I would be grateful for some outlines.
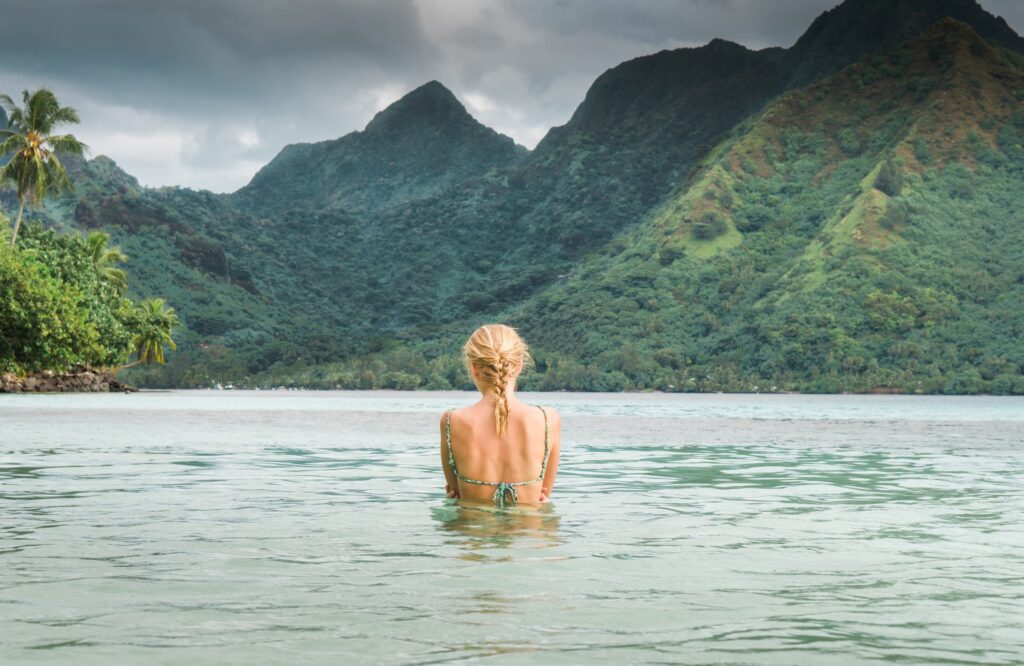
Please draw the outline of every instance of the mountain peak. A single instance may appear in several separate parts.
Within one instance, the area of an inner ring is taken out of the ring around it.
[[[464,107],[449,89],[437,80],[431,80],[416,88],[406,94],[390,106],[403,106],[429,103],[460,108]]]
[[[974,0],[848,0],[819,15],[791,49],[791,55],[798,63],[789,87],[801,87],[837,72],[847,65],[869,55],[887,51],[923,33],[931,26],[944,19],[954,19],[968,25],[984,39],[993,40],[1010,49],[1024,54],[1024,40],[1004,20],[989,13]]]
[[[478,124],[451,91],[438,81],[431,80],[408,93],[378,113],[366,127],[365,132],[389,131],[400,126],[419,125]]]
[[[715,37],[702,47],[699,48],[711,50],[734,51],[750,51],[747,47],[732,41],[719,37]]]
[[[476,121],[450,90],[437,81],[430,81],[408,93],[378,113],[362,132],[353,132],[338,139],[312,144],[293,144],[286,147],[239,192],[237,200],[247,206],[267,208],[299,207],[344,208],[351,211],[382,209],[399,202],[432,196],[468,179],[481,176],[492,168],[509,164],[518,159],[520,151],[511,138],[502,135]],[[292,174],[313,171],[317,174],[297,181]]]

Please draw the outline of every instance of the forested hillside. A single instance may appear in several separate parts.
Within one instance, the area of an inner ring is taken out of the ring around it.
[[[1024,58],[988,44],[963,23],[945,19],[905,47],[853,66],[834,78],[778,100],[719,147],[694,179],[650,218],[516,313],[514,320],[545,349],[575,349],[575,358],[556,366],[551,384],[615,388],[638,385],[736,389],[777,388],[822,391],[887,389],[930,392],[1024,392],[1020,369],[1024,359],[1024,203],[1018,195],[1024,185]]]
[[[772,390],[1024,391],[1021,377],[1021,210],[1012,195],[1020,187],[1022,130],[1021,37],[971,0],[849,0],[818,18],[793,48],[755,51],[724,41],[632,59],[598,77],[573,117],[530,152],[476,122],[441,84],[431,81],[380,113],[365,129],[328,142],[288,146],[244,188],[230,196],[175,188],[144,189],[106,157],[72,165],[76,192],[37,215],[56,228],[108,231],[129,256],[135,294],[161,293],[181,314],[180,350],[165,368],[140,371],[134,379],[154,385],[203,386],[216,382],[406,388],[466,386],[456,354],[461,339],[476,323],[507,318],[521,327],[537,349],[538,366],[527,386],[577,389]]]

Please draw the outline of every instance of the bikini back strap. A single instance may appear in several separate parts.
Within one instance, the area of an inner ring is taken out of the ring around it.
[[[457,479],[461,482],[478,485],[496,486],[496,491],[493,497],[494,502],[503,508],[506,503],[515,504],[518,500],[516,487],[536,483],[543,480],[546,472],[550,451],[550,442],[549,438],[550,432],[548,415],[545,409],[537,405],[544,415],[545,421],[545,450],[540,475],[528,481],[508,482],[490,482],[466,478],[459,473],[454,456],[451,439],[451,414],[455,409],[449,409],[445,414],[445,434],[449,465]]]
[[[538,405],[537,407],[541,410],[544,415],[545,421],[545,450],[539,480],[543,480],[545,476],[550,452],[549,439],[549,422],[546,410],[542,407]]]
[[[451,439],[451,435],[450,418],[454,408],[448,410],[446,413],[446,441],[449,465],[451,469],[456,476],[456,478],[460,478],[460,475],[457,469],[453,453]]]

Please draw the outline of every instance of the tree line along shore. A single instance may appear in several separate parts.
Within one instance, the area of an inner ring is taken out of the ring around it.
[[[109,235],[103,232],[58,234],[37,224],[23,224],[25,209],[41,205],[44,199],[72,188],[62,157],[82,155],[87,146],[60,128],[80,121],[76,110],[60,105],[52,91],[42,88],[33,92],[24,91],[20,106],[7,94],[0,97],[8,122],[0,131],[0,154],[5,162],[0,170],[0,183],[16,193],[17,206],[13,220],[0,212],[0,364],[0,392],[123,391],[131,387],[116,378],[118,371],[132,366],[165,362],[164,349],[176,347],[171,332],[180,323],[174,310],[158,297],[136,301],[127,297],[128,275],[120,266],[129,259],[120,249],[109,245]]]

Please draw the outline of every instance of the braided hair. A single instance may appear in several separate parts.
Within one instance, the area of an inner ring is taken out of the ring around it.
[[[521,363],[525,365],[530,359],[527,345],[513,328],[500,324],[489,324],[476,329],[464,346],[463,350],[467,368],[473,367],[477,368],[479,382],[482,390],[493,397],[495,405],[494,411],[496,432],[500,438],[507,434],[509,403],[509,388],[514,379]]]

